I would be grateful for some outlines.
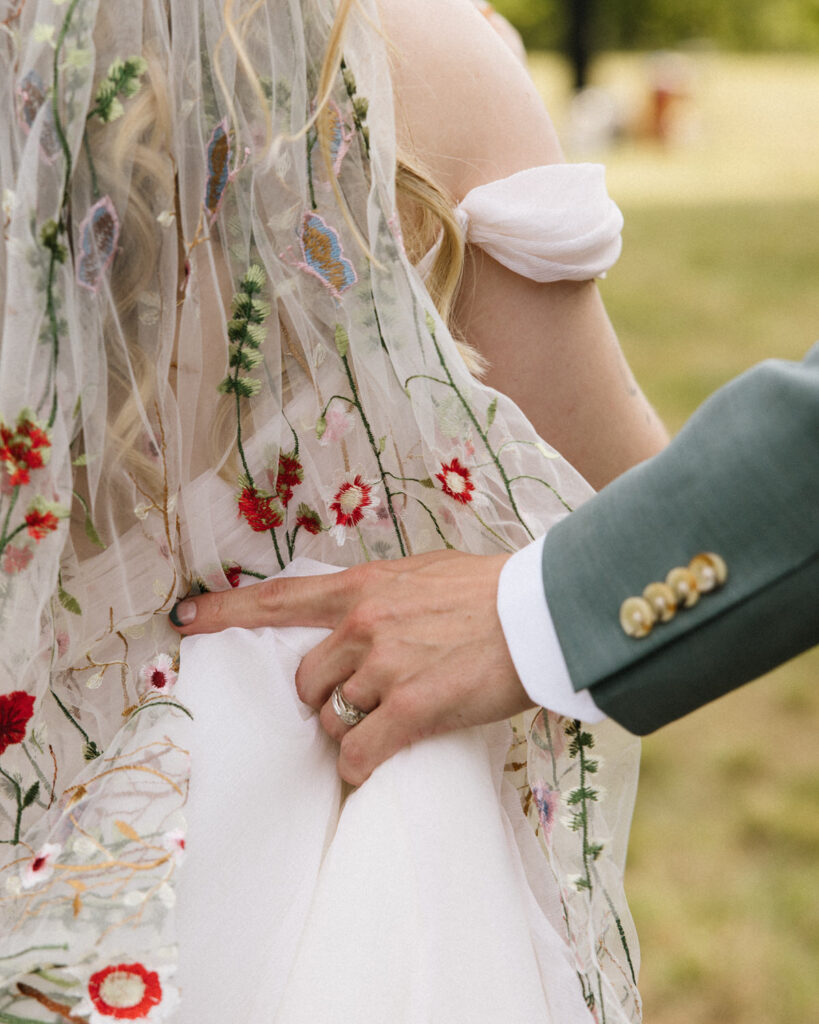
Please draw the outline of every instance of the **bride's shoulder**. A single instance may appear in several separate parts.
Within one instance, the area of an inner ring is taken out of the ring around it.
[[[391,50],[398,137],[403,151],[414,157],[459,201],[471,188],[527,168],[563,160],[552,122],[524,66],[470,0],[379,0],[383,28]]]

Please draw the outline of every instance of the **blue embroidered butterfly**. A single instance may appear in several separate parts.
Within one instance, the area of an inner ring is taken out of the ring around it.
[[[207,146],[207,162],[208,176],[205,189],[204,202],[212,220],[217,214],[223,198],[225,190],[232,177],[230,172],[231,146],[227,126],[227,120],[224,119],[214,127]]]
[[[27,133],[31,129],[40,110],[48,99],[46,87],[41,77],[36,70],[32,69],[24,77],[17,89],[17,98],[18,116]],[[40,135],[40,144],[43,155],[51,163],[61,147],[56,132],[51,104],[49,102],[43,115],[43,123]]]
[[[82,222],[79,229],[80,244],[79,248],[80,256],[77,266],[76,277],[80,285],[94,292],[98,290],[105,272],[115,255],[120,229],[120,224],[114,207],[109,197],[105,196],[91,207]]]
[[[344,257],[341,242],[336,231],[314,212],[306,212],[303,218],[301,236],[301,248],[305,260],[297,265],[319,279],[335,297],[339,296],[358,280],[354,265]]]

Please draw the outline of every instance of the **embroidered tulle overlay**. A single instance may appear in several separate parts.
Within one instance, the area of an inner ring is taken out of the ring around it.
[[[173,1020],[178,998],[173,982],[175,876],[184,858],[190,716],[174,695],[180,648],[166,615],[180,595],[268,576],[300,554],[339,566],[451,547],[476,552],[514,551],[588,496],[588,486],[531,427],[513,404],[472,379],[402,247],[393,186],[395,153],[386,51],[369,2],[352,15],[332,96],[329,162],[309,121],[316,108],[319,70],[335,7],[325,0],[233,5],[233,26],[244,47],[240,60],[226,33],[221,1],[103,4],[95,0],[27,0],[7,5],[1,44],[0,178],[4,189],[0,287],[3,309],[0,391],[0,1021]],[[516,722],[508,769],[555,874],[580,985],[596,1021],[637,1020],[637,951],[621,881],[637,760],[636,743],[612,725],[592,730],[542,713]]]

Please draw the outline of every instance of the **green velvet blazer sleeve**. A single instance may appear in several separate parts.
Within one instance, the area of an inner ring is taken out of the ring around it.
[[[663,453],[626,473],[548,533],[543,551],[543,576],[548,604],[575,689],[590,687],[597,706],[634,733],[647,733],[757,676],[819,642],[819,345],[800,363],[766,361],[712,395]],[[722,556],[729,572],[725,584],[638,639],[626,635],[619,621],[621,603],[703,551]]]

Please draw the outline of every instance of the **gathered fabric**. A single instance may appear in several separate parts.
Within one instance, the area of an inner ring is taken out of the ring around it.
[[[396,153],[387,51],[373,0],[353,5],[328,98],[318,88],[336,10],[332,0],[138,0],[126,5],[87,0],[26,0],[10,11],[0,38],[0,183],[3,189],[0,304],[0,1016],[27,1021],[185,1020],[185,992],[180,984],[177,909],[197,843],[188,842],[188,798],[241,777],[241,739],[275,745],[249,705],[239,705],[205,752],[186,693],[186,655],[166,616],[180,596],[254,581],[281,571],[300,556],[338,567],[451,547],[478,553],[517,550],[587,498],[590,487],[509,401],[472,377],[404,249],[394,190]],[[636,778],[638,743],[611,723],[593,730],[539,711],[505,725],[505,791],[514,793],[541,860],[532,892],[552,908],[554,937],[572,969],[581,1003],[600,1021],[638,1020],[637,946],[621,886]],[[254,848],[257,823],[226,815],[218,840],[224,893]],[[267,808],[264,775],[248,771],[237,806]],[[327,765],[327,745],[313,721],[314,746],[287,761]],[[308,817],[315,794],[303,786],[293,804]],[[316,115],[329,111],[327,147],[320,141]]]

